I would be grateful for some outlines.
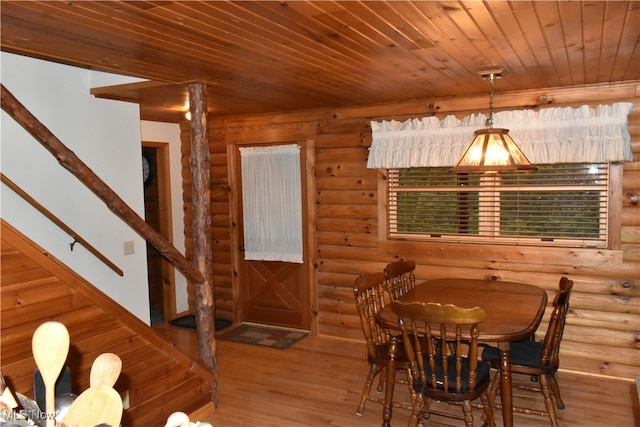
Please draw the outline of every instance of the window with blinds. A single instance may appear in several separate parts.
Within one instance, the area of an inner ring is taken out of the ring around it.
[[[449,168],[413,168],[389,170],[388,189],[388,228],[390,237],[463,241],[585,247],[607,247],[607,220],[609,185],[609,164],[555,164],[551,165],[540,165],[537,171],[525,173],[517,172],[494,174],[456,174],[449,172]]]

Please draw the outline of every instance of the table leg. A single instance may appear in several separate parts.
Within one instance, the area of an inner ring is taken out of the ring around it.
[[[385,391],[383,411],[383,420],[382,427],[389,427],[391,426],[390,422],[392,417],[393,403],[393,395],[394,391],[396,370],[395,367],[395,359],[398,343],[398,337],[393,336],[390,338],[389,353],[389,357],[386,369],[386,374]]]
[[[497,344],[500,352],[501,397],[503,420],[504,427],[512,427],[513,425],[512,385],[510,357],[510,342],[501,342]]]

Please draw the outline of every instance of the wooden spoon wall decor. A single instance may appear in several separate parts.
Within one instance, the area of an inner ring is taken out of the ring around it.
[[[92,427],[103,424],[115,427],[120,426],[123,410],[123,402],[118,392],[113,388],[121,372],[122,361],[115,353],[102,353],[93,362],[90,374],[90,387],[79,396],[70,406],[61,421],[65,427]]]
[[[64,426],[69,427],[94,427],[98,425],[105,424],[114,427],[120,426],[123,409],[123,402],[118,392],[114,389],[105,385],[100,385],[90,388],[85,391],[74,401],[61,421]]]
[[[32,350],[34,359],[42,377],[45,388],[46,406],[46,427],[55,427],[55,383],[65,363],[68,354],[70,341],[68,331],[62,323],[54,321],[49,321],[42,324],[37,328],[32,337]]]
[[[121,372],[122,366],[122,361],[115,353],[102,353],[94,361],[90,373],[90,387],[93,387],[101,385],[112,387],[114,386]]]

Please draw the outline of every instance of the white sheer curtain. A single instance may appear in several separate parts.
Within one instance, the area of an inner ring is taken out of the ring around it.
[[[240,147],[241,161],[245,260],[280,261],[302,263],[302,216],[300,154],[300,146],[295,144],[263,147]]]
[[[531,162],[540,164],[555,163],[602,162],[633,160],[627,117],[633,108],[633,103],[615,103],[611,105],[601,105],[596,108],[585,106],[577,108],[547,108],[536,111],[532,110],[503,111],[494,114],[494,127],[509,129],[509,133]],[[453,166],[472,139],[474,131],[485,127],[486,115],[475,114],[459,119],[454,116],[448,116],[441,120],[435,117],[408,120],[404,122],[394,121],[371,122],[373,137],[367,168],[396,168],[430,166]]]

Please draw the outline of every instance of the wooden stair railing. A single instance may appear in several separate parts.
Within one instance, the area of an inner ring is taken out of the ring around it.
[[[171,243],[149,225],[130,207],[102,180],[35,117],[16,99],[10,91],[0,84],[2,109],[27,131],[53,155],[61,165],[75,176],[105,203],[107,207],[148,242],[154,246],[159,252],[165,258],[189,279],[198,284],[204,283],[205,279],[204,275],[189,262]]]
[[[73,251],[73,246],[76,242],[80,244],[120,276],[124,275],[123,271],[118,267],[99,251],[52,213],[10,179],[0,172],[1,181],[50,220],[75,240],[70,246]]]
[[[52,154],[64,168],[68,170],[107,205],[107,207],[149,243],[154,246],[163,257],[196,285],[196,318],[198,338],[198,357],[212,372],[216,380],[212,387],[212,400],[217,407],[217,379],[218,375],[216,357],[215,320],[215,298],[212,278],[211,229],[207,224],[210,216],[208,154],[206,86],[202,84],[189,84],[192,135],[192,144],[195,148],[191,160],[193,164],[195,209],[194,233],[196,240],[194,260],[193,265],[166,239],[149,225],[104,182],[16,99],[10,91],[0,84],[2,109],[8,114]]]

